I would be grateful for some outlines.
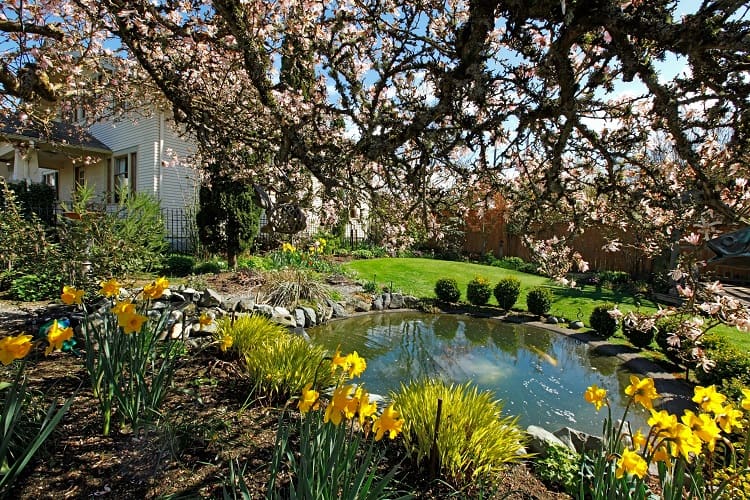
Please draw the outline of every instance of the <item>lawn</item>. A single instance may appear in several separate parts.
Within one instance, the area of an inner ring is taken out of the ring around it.
[[[441,278],[452,278],[457,281],[464,301],[467,283],[475,276],[480,275],[489,279],[493,286],[502,278],[510,276],[518,278],[522,285],[521,294],[514,308],[521,310],[526,310],[526,293],[531,287],[542,286],[551,289],[554,295],[551,314],[571,319],[579,318],[588,326],[590,313],[595,307],[606,303],[615,304],[624,312],[637,309],[636,302],[640,300],[640,311],[645,312],[654,312],[658,305],[646,297],[637,299],[631,295],[618,291],[606,289],[597,290],[594,286],[585,286],[574,288],[564,287],[547,278],[496,267],[472,263],[415,258],[381,258],[380,259],[356,260],[345,264],[346,268],[355,272],[360,280],[377,282],[378,286],[392,287],[393,290],[423,298],[435,298],[434,287],[436,281]],[[740,348],[750,351],[750,333],[741,332],[734,328],[721,325],[712,331],[724,335]],[[495,298],[491,297],[490,304],[496,304]]]

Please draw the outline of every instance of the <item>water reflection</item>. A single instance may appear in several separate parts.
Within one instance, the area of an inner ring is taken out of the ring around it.
[[[309,330],[313,341],[333,351],[340,346],[342,352],[356,351],[367,359],[368,368],[362,379],[372,393],[385,394],[398,389],[401,383],[425,376],[440,378],[448,382],[462,383],[471,380],[482,389],[490,389],[505,403],[505,413],[518,416],[522,425],[540,425],[553,430],[563,426],[569,426],[600,435],[604,412],[598,413],[582,399],[585,388],[594,383],[608,390],[616,419],[621,414],[626,398],[624,391],[630,375],[615,357],[595,354],[585,343],[536,327],[454,315],[433,315],[409,312],[368,315],[335,322]],[[645,427],[644,413],[635,415],[634,426]]]

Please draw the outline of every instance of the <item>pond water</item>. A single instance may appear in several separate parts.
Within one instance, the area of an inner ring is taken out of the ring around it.
[[[437,377],[449,382],[463,383],[471,380],[481,389],[491,390],[504,404],[504,414],[518,416],[520,426],[538,425],[553,431],[566,425],[595,435],[601,435],[603,418],[606,414],[605,407],[598,413],[582,398],[586,388],[593,384],[606,388],[613,407],[613,418],[619,418],[627,400],[624,390],[629,384],[629,374],[616,357],[597,354],[588,344],[542,328],[493,320],[456,315],[436,315],[408,312],[373,314],[333,322],[309,330],[312,340],[334,352],[338,346],[344,354],[356,351],[367,360],[367,369],[360,379],[371,393],[383,395],[398,390],[401,384],[422,377]],[[634,430],[639,427],[646,430],[647,413],[631,410],[629,419]]]

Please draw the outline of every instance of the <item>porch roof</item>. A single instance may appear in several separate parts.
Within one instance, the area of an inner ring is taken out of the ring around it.
[[[15,119],[11,119],[0,124],[0,141],[35,141],[61,147],[81,149],[101,153],[112,153],[112,150],[80,126],[54,121],[43,125],[32,123],[25,123]]]

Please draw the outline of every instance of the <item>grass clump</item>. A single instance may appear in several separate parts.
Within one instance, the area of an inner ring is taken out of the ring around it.
[[[435,461],[431,459],[438,401],[442,400],[442,411],[437,435],[436,446],[439,469],[440,477],[456,486],[463,486],[487,478],[500,470],[504,464],[516,462],[525,457],[519,454],[523,446],[524,434],[516,424],[516,419],[501,416],[502,403],[494,399],[489,391],[480,392],[469,383],[462,385],[446,385],[443,381],[423,379],[402,386],[398,393],[392,395],[394,404],[404,419],[403,437],[407,452],[414,461],[424,468]]]
[[[436,296],[440,301],[454,303],[460,299],[460,292],[456,280],[451,278],[441,278],[436,282],[434,291]]]
[[[493,293],[500,307],[505,310],[510,310],[517,300],[520,294],[521,287],[521,283],[519,279],[512,277],[508,277],[500,280],[495,287]]]
[[[238,318],[233,322],[228,319],[219,320],[216,336],[222,345],[230,345],[239,355],[244,362],[249,376],[259,392],[273,401],[285,401],[293,395],[300,393],[305,384],[316,380],[316,386],[325,387],[332,385],[333,381],[329,361],[325,359],[327,355],[325,348],[308,343],[304,338],[288,333],[285,328],[262,316],[247,316]]]
[[[483,276],[476,276],[468,283],[466,296],[468,301],[473,305],[480,306],[487,304],[492,294],[489,280]]]
[[[270,271],[265,274],[265,281],[261,289],[265,293],[268,303],[274,306],[282,306],[290,309],[296,307],[301,301],[318,302],[330,297],[331,292],[330,287],[321,281],[320,277],[317,273],[307,270],[295,268],[285,268],[285,269]]]

